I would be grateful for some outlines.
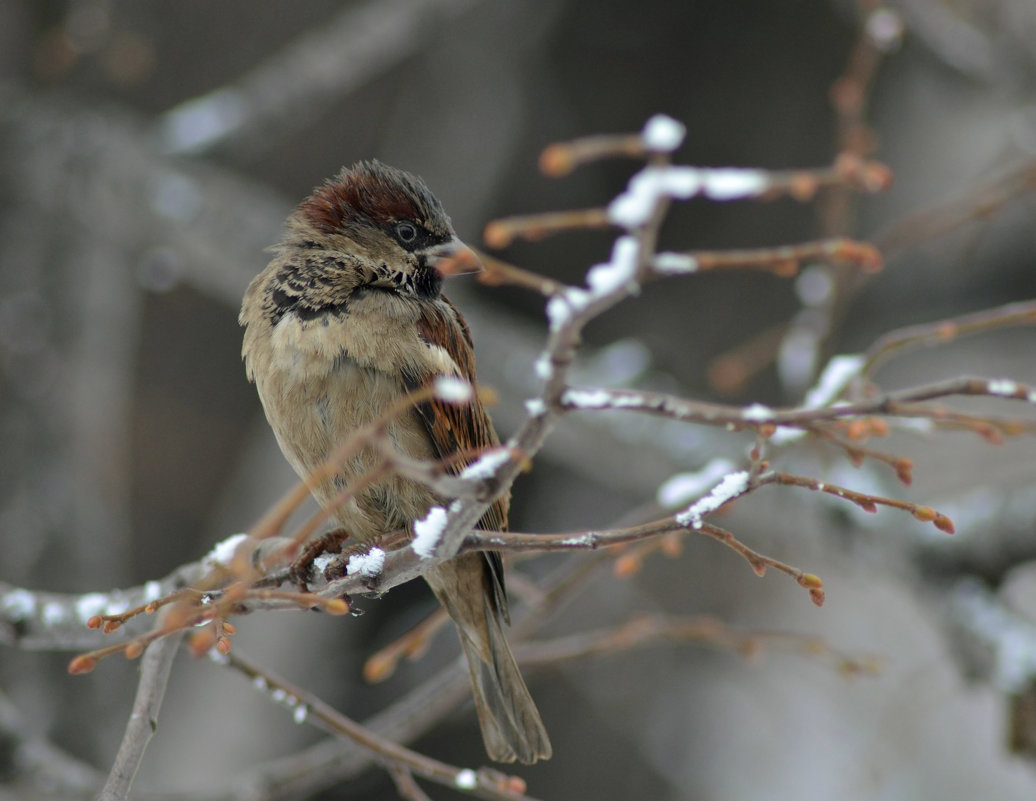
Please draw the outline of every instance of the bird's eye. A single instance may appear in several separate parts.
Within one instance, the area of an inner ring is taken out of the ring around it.
[[[413,224],[406,222],[401,222],[396,225],[395,230],[397,236],[400,242],[405,243],[411,243],[415,241],[417,237],[417,229]]]

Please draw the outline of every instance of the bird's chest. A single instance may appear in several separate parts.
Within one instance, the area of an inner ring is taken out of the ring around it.
[[[311,472],[356,432],[383,418],[405,395],[406,389],[401,375],[388,373],[359,363],[344,352],[326,364],[326,370],[303,369],[297,364],[286,364],[260,392],[266,411],[279,442],[299,473]],[[430,441],[418,417],[411,412],[401,414],[387,423],[383,437],[386,443],[405,454],[426,459],[431,455]],[[368,468],[374,448],[366,447],[345,464],[349,473]]]
[[[400,369],[389,372],[372,365],[370,359],[356,359],[342,345],[342,336],[323,344],[311,336],[302,338],[309,346],[274,341],[270,369],[257,383],[266,413],[281,448],[297,473],[305,480],[330,457],[348,447],[347,454],[336,464],[333,476],[309,484],[319,503],[327,505],[359,478],[380,467],[388,448],[412,457],[426,459],[434,457],[430,440],[417,412],[407,411],[389,420],[375,442],[348,448],[350,438],[379,421],[407,394]],[[396,476],[372,483],[335,514],[352,533],[365,540],[406,525],[424,513],[430,503],[429,493],[419,486]]]

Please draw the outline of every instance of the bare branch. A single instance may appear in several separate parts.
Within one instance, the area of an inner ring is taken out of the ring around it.
[[[239,652],[227,656],[226,665],[244,674],[252,683],[261,682],[263,686],[277,701],[291,709],[296,722],[314,722],[334,734],[345,737],[359,745],[392,772],[400,771],[425,778],[442,785],[469,792],[474,796],[495,801],[502,799],[513,801],[531,801],[527,795],[512,790],[513,782],[507,781],[498,783],[487,779],[486,774],[452,766],[425,756],[388,740],[338,712],[313,695],[262,668]]]
[[[129,798],[130,789],[147,747],[157,728],[158,716],[164,696],[173,661],[182,639],[182,631],[153,642],[147,649],[141,663],[141,673],[132,710],[121,745],[104,787],[98,797],[99,801],[122,801]]]

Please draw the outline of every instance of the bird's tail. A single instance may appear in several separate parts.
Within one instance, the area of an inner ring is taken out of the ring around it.
[[[493,584],[494,578],[483,554],[465,554],[430,571],[426,578],[456,624],[469,669],[477,712],[487,753],[494,761],[530,764],[551,757],[552,748],[541,717],[518,668],[502,627],[504,611],[499,607],[499,597]]]

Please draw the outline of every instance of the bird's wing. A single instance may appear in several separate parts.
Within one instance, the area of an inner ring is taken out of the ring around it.
[[[467,404],[446,403],[435,399],[421,404],[417,407],[438,458],[445,458],[462,450],[473,454],[499,445],[499,439],[482,403],[477,397]],[[464,319],[451,303],[443,296],[444,304],[429,306],[418,322],[419,334],[425,341],[443,348],[457,365],[461,376],[475,388],[476,382],[474,354],[470,332]],[[480,521],[480,527],[489,530],[507,530],[509,495],[504,495],[493,504]],[[433,375],[407,376],[407,382],[411,389],[422,386],[438,377]],[[448,469],[455,474],[461,471],[473,458],[449,465]]]
[[[452,404],[433,399],[418,405],[417,410],[424,423],[436,454],[441,459],[461,451],[475,452],[499,446],[499,439],[481,401],[476,396],[469,404]],[[418,322],[419,335],[427,342],[442,347],[456,364],[462,377],[475,387],[476,381],[473,345],[469,329],[463,318],[450,301],[443,296],[443,304],[430,305]],[[509,621],[503,569],[500,554],[485,551],[484,558],[494,606],[505,621]],[[504,531],[508,528],[509,493],[505,493],[493,503],[480,520],[479,529]],[[406,376],[408,387],[412,389],[423,386],[438,376]],[[468,460],[449,464],[448,470],[459,474]]]

